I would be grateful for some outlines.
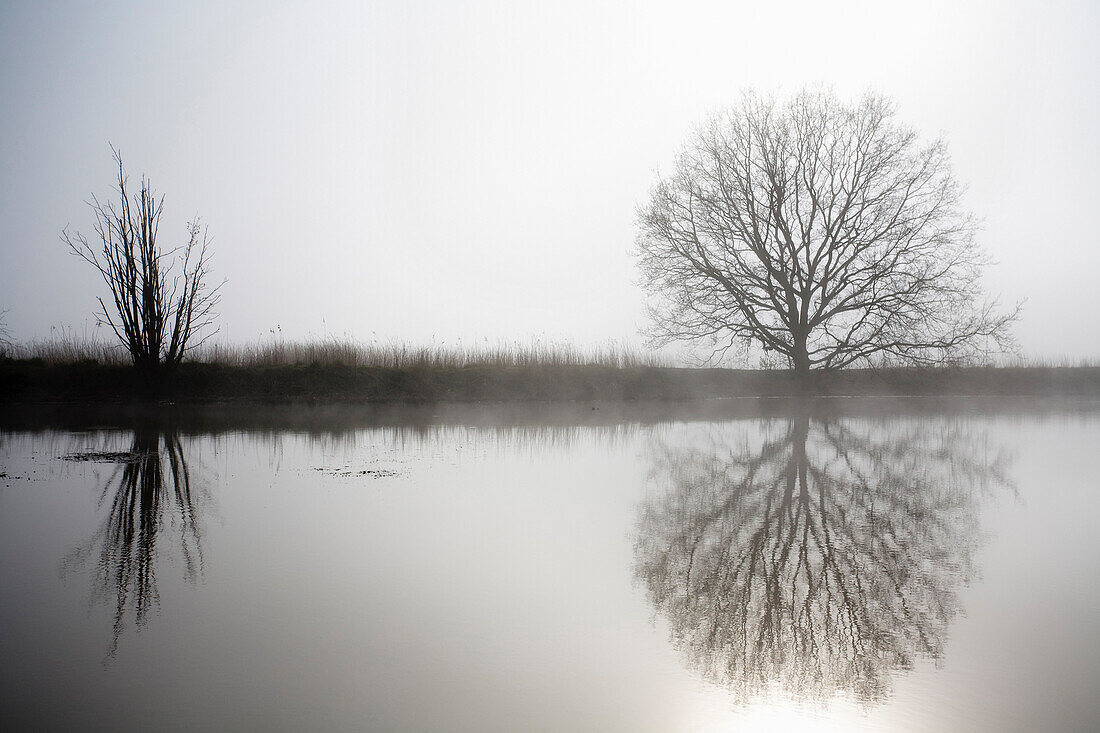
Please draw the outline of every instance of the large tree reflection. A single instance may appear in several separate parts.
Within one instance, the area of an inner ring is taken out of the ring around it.
[[[765,423],[760,445],[736,436],[737,425],[713,427],[700,443],[680,448],[668,442],[656,446],[653,473],[659,493],[641,508],[636,546],[636,572],[656,610],[667,619],[672,637],[709,679],[731,688],[742,702],[775,690],[794,697],[823,699],[844,691],[869,704],[888,694],[892,670],[909,668],[918,657],[941,658],[950,621],[959,610],[957,589],[974,575],[973,555],[979,539],[978,506],[981,494],[1004,483],[1004,455],[993,455],[982,437],[958,426],[815,421],[803,413],[788,420]]]
[[[103,487],[99,505],[108,507],[105,521],[90,543],[68,559],[70,568],[94,562],[96,596],[114,605],[113,639],[110,654],[115,652],[128,618],[132,617],[137,627],[143,625],[149,610],[159,604],[156,570],[163,543],[167,540],[180,551],[185,579],[193,583],[202,572],[201,535],[190,473],[182,444],[176,433],[162,430],[139,429],[135,431],[130,453],[112,454],[120,463]]]

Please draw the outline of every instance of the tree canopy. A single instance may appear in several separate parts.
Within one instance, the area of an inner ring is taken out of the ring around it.
[[[961,187],[954,178],[944,140],[922,143],[914,130],[897,121],[891,101],[871,94],[849,105],[828,91],[809,90],[783,101],[746,92],[739,105],[713,115],[695,130],[680,154],[671,175],[659,179],[638,215],[638,263],[649,294],[653,341],[704,340],[720,355],[737,345],[778,353],[795,370],[828,369],[887,359],[933,364],[981,355],[1012,346],[1008,328],[1019,309],[999,314],[996,303],[983,299],[978,281],[987,258],[975,241],[976,221],[960,207]]]

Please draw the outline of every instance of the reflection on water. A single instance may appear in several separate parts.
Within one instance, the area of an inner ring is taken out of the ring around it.
[[[889,695],[892,671],[909,669],[920,656],[939,660],[944,651],[950,622],[960,610],[957,590],[975,575],[974,555],[981,538],[978,517],[979,498],[987,491],[1007,485],[1003,471],[1006,457],[990,452],[981,435],[940,422],[880,423],[869,421],[817,421],[804,414],[767,423],[758,444],[736,435],[731,424],[709,426],[703,439],[681,447],[668,439],[655,443],[652,475],[658,493],[641,507],[635,549],[636,571],[652,605],[667,621],[672,639],[707,678],[731,689],[738,700],[747,701],[775,693],[819,701],[844,692],[869,705]]]
[[[94,597],[115,605],[111,654],[115,653],[128,618],[132,617],[137,628],[142,626],[150,609],[160,603],[157,585],[158,557],[167,553],[163,543],[170,543],[181,552],[185,579],[192,583],[201,575],[203,568],[201,537],[190,471],[181,441],[175,432],[157,429],[140,428],[135,430],[130,452],[115,454],[98,454],[91,457],[107,456],[120,464],[102,487],[98,505],[107,510],[102,526],[90,541],[65,559],[64,568],[67,572],[83,570],[89,563],[94,563]]]
[[[101,423],[97,414],[28,431],[0,431],[0,632],[0,730],[778,730],[804,724],[807,730],[1096,730],[1100,643],[1095,617],[1100,598],[1095,521],[1100,512],[1093,457],[1100,440],[1100,404],[1059,413],[1054,407],[942,408],[923,402],[834,402],[710,405],[701,415],[624,407],[637,420],[584,404],[540,424],[537,409],[512,415],[477,406],[471,413],[358,409],[310,410],[234,406],[240,423],[198,411]],[[79,450],[94,463],[60,460]]]

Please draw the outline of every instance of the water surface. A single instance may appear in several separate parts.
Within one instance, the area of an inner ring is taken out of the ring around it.
[[[1100,624],[1095,623],[1100,554],[1094,529],[1100,503],[1091,459],[1100,440],[1100,407],[1076,404],[865,400],[686,407],[462,408],[179,410],[150,414],[10,416],[0,446],[0,633],[2,727],[59,729],[490,730],[1092,730],[1100,719]]]

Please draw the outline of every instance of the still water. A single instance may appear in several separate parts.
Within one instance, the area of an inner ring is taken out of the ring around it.
[[[1100,725],[1100,494],[1094,464],[1100,442],[1100,404],[840,400],[803,404],[755,401],[703,407],[433,408],[246,408],[7,419],[0,435],[0,728],[7,730],[570,730],[635,731],[774,730],[961,731],[1096,730]]]

